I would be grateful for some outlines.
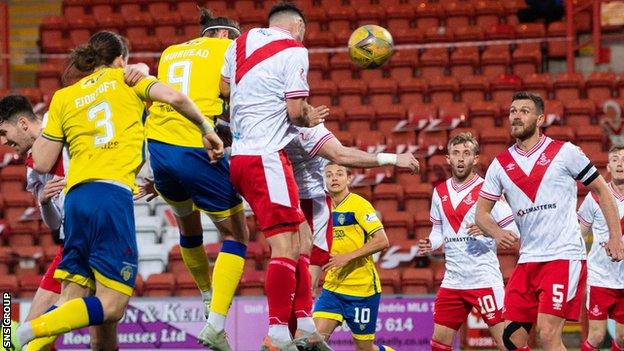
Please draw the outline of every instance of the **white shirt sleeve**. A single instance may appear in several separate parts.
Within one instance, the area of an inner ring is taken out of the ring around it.
[[[496,201],[500,199],[503,191],[502,184],[500,178],[500,174],[501,168],[500,164],[497,159],[494,159],[488,168],[485,178],[485,180],[480,191],[479,196],[492,201]]]
[[[312,128],[307,128],[303,127],[299,128],[299,135],[300,143],[304,150],[312,157],[316,155],[322,146],[325,142],[333,137],[332,131],[329,131],[322,123]]]
[[[435,188],[432,195],[432,202],[430,212],[430,220],[432,224],[432,230],[429,236],[430,242],[431,240],[432,250],[436,250],[444,244],[444,237],[443,232],[442,217],[440,211],[440,199]]]
[[[573,178],[581,182],[586,186],[590,184],[595,179],[601,174],[579,147],[567,141],[563,147],[565,167]]]
[[[234,55],[236,48],[236,41],[231,42],[226,50],[224,59],[224,63],[221,70],[221,75],[223,80],[228,83],[230,82],[230,78],[232,77],[234,68]]]
[[[289,49],[291,53],[286,60],[284,75],[285,79],[285,88],[284,92],[286,98],[300,98],[309,96],[309,86],[307,80],[308,69],[309,69],[308,53],[307,49],[298,47]]]
[[[492,215],[495,220],[499,226],[504,229],[512,231],[519,235],[519,231],[516,225],[514,220],[513,213],[510,207],[504,200],[500,200],[495,203],[492,211]]]
[[[586,227],[591,228],[595,218],[596,211],[598,208],[597,204],[592,195],[588,193],[579,208],[577,214],[579,221],[582,225]]]

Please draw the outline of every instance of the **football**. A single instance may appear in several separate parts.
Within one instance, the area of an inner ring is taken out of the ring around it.
[[[368,69],[376,68],[381,66],[392,56],[393,50],[393,39],[389,31],[382,27],[377,25],[365,25],[356,29],[351,35],[348,42],[349,54],[353,62],[361,68]]]

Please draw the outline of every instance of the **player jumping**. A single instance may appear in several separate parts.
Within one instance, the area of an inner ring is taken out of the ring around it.
[[[527,339],[533,324],[537,324],[538,336],[545,350],[566,350],[561,337],[565,320],[577,320],[580,313],[582,297],[586,282],[585,248],[576,216],[577,181],[581,182],[599,198],[600,207],[605,216],[609,230],[609,239],[606,247],[609,254],[614,260],[621,260],[624,255],[624,249],[616,204],[606,183],[595,167],[579,148],[571,143],[554,140],[541,134],[540,129],[544,121],[544,103],[540,96],[532,93],[519,92],[514,94],[509,112],[511,134],[516,140],[516,144],[497,156],[489,166],[477,205],[476,224],[486,233],[494,238],[501,247],[508,248],[520,239],[515,233],[501,228],[491,214],[495,203],[504,194],[513,211],[521,239],[519,262],[508,282],[506,289],[504,318],[506,322],[503,338],[504,346],[510,350],[528,350]]]
[[[473,223],[478,195],[484,180],[473,171],[479,160],[479,143],[470,133],[461,133],[449,140],[447,161],[451,168],[452,177],[436,187],[433,192],[430,218],[433,225],[429,239],[418,242],[422,253],[427,253],[444,246],[446,269],[443,281],[435,299],[434,322],[434,330],[430,348],[435,351],[450,351],[454,336],[466,319],[473,307],[477,309],[489,327],[492,336],[501,350],[505,350],[502,339],[504,325],[502,315],[504,295],[504,284],[496,253],[496,242],[489,237],[469,235],[481,234],[481,230]],[[499,200],[492,209],[493,216],[501,228],[517,233],[511,210],[506,203]]]

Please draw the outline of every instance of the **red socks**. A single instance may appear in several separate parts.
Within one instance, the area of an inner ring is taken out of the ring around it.
[[[293,310],[297,318],[306,317],[311,317],[312,308],[313,302],[311,282],[311,275],[309,270],[310,260],[309,255],[302,254],[298,261],[296,273],[296,277],[297,281],[296,290],[293,306]]]
[[[612,344],[611,351],[624,351],[624,348],[621,347],[617,344],[615,340],[612,340]]]
[[[283,257],[276,257],[270,259],[267,271],[265,285],[265,290],[267,295],[269,314],[269,325],[287,325],[290,317],[297,283],[296,278],[297,262],[291,259]]]
[[[433,340],[430,341],[431,349],[433,351],[452,351],[452,347],[443,343]]]

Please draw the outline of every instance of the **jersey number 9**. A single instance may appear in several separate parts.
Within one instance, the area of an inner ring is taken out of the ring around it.
[[[191,61],[186,60],[173,63],[169,66],[168,75],[168,84],[172,86],[179,86],[179,91],[183,93],[188,96],[189,94],[190,77],[191,69]]]

